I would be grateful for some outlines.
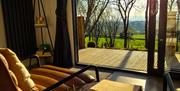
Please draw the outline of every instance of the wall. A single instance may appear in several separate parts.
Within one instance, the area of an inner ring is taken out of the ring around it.
[[[52,39],[53,45],[54,45],[56,29],[56,17],[55,13],[56,5],[56,0],[42,0],[44,5],[44,8],[46,16],[48,23],[49,28],[51,37]],[[36,28],[36,33],[37,45],[39,48],[40,44],[42,44],[42,41],[40,28]],[[43,31],[43,38],[45,43],[50,43],[50,38],[49,40],[48,32],[46,28],[44,28]],[[37,1],[36,3],[36,15],[38,11],[37,8]],[[43,14],[42,11],[41,14]]]
[[[43,0],[45,12],[46,12],[47,20],[49,25],[50,33],[52,38],[53,44],[54,46],[56,31],[56,16],[55,12],[56,6],[56,0]],[[68,13],[67,11],[67,17],[68,29],[70,38],[72,53],[73,59],[74,57],[74,47],[73,34],[73,30],[72,15],[72,11],[71,0],[66,0],[68,1],[67,4],[68,4],[67,9]],[[37,45],[38,47],[41,43],[41,34],[39,30],[37,28],[36,33],[37,41]],[[47,31],[45,29],[44,33],[44,37],[45,43],[50,43]]]
[[[52,38],[53,44],[54,45],[55,38],[56,32],[56,17],[55,13],[56,5],[56,0],[43,0],[45,10],[47,18],[48,23],[49,25],[50,33]],[[68,17],[67,15],[68,27],[69,34],[70,36],[71,46],[73,58],[74,58],[74,48],[73,33],[72,17],[72,11],[71,13],[72,9],[71,4],[71,0],[68,0],[68,2],[67,11],[70,11],[68,12],[67,13]],[[2,6],[0,1],[0,47],[7,47],[5,34],[4,23],[3,19]],[[39,29],[37,29],[36,32],[37,45],[38,47],[41,43],[41,35]],[[44,39],[46,43],[50,43],[47,31],[42,32],[44,33]]]
[[[3,48],[7,47],[6,42],[5,32],[4,25],[3,15],[1,1],[0,4],[0,48],[2,48],[3,46]]]
[[[73,0],[66,0],[68,1],[67,12],[68,10],[67,14],[68,28],[70,39],[71,45],[72,53],[73,61],[74,59],[74,45],[73,32],[73,27],[72,14],[72,2],[71,1]]]

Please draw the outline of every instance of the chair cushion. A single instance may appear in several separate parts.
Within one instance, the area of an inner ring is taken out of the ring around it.
[[[9,90],[14,91],[14,90],[17,91],[22,91],[18,86],[18,82],[16,76],[15,75],[9,68],[7,61],[1,53],[0,54],[0,62],[1,66],[0,64],[1,69],[0,73],[1,71],[1,77],[2,77],[4,78],[0,79],[1,80],[0,85],[0,89],[2,90],[6,89],[6,91],[11,91]],[[6,87],[7,86],[9,87]]]
[[[75,73],[75,72],[69,69],[65,68],[58,67],[50,65],[44,65],[40,67],[43,68],[54,70],[61,72],[63,72],[71,75],[71,74]],[[83,73],[77,76],[77,77],[81,79],[87,83],[90,83],[95,81],[95,78],[90,75],[88,75]]]
[[[7,61],[1,53],[0,54],[0,58],[2,63],[3,61],[5,68],[6,66],[6,71],[7,69],[14,83],[18,86],[18,82],[16,77],[14,73],[9,69],[9,65],[8,65]]]
[[[10,70],[9,69],[9,73],[14,83],[18,86],[18,81],[14,73]]]
[[[31,77],[38,86],[37,87],[48,87],[58,82],[58,80],[48,77],[42,75],[32,74],[31,73]],[[62,85],[58,87],[55,89],[52,90],[54,91],[69,91],[66,89],[70,89],[70,87],[64,84],[62,84]],[[44,88],[40,88],[42,89]]]
[[[69,76],[70,75],[66,73],[53,70],[41,68],[37,68],[33,69],[29,72],[33,74],[41,75],[51,78],[58,80],[58,81],[63,79]],[[76,86],[74,87],[78,88],[82,87],[85,83],[85,82],[77,77],[75,77],[73,78],[67,82],[65,84],[71,87]]]
[[[36,87],[41,91],[45,89],[46,89],[46,87],[39,84],[36,84]]]
[[[9,69],[12,70],[12,71],[15,75],[18,81],[18,86],[24,91],[30,91],[35,88],[35,84],[34,83],[31,79],[30,76],[31,76],[27,69],[25,67],[20,61],[14,52],[7,48],[0,48],[0,52],[5,58],[6,59],[8,64],[9,64]]]
[[[0,58],[3,63],[4,63],[5,67],[9,69],[9,65],[8,65],[7,61],[4,56],[0,53]]]

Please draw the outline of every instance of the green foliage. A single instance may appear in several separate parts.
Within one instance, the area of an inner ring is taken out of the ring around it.
[[[145,39],[145,35],[143,34],[136,34],[132,35],[132,38]]]
[[[41,44],[39,48],[39,50],[43,50],[43,51],[47,52],[51,50],[50,44]]]
[[[138,50],[146,50],[145,45],[145,35],[143,34],[134,34],[132,37],[132,39],[128,41],[128,49],[132,49],[135,50],[133,49]],[[115,44],[114,48],[119,49],[123,49],[124,47],[124,39],[118,37],[117,36],[115,40]],[[110,41],[108,37],[107,42],[106,39],[104,37],[100,37],[98,41],[98,46],[96,47],[102,48],[106,45],[105,44],[109,42]],[[88,44],[89,40],[87,36],[85,39],[85,45],[87,48],[87,42]],[[158,46],[158,42],[156,39],[155,44],[155,50],[157,50]],[[92,38],[91,41],[93,41]],[[105,47],[108,48],[110,47]]]

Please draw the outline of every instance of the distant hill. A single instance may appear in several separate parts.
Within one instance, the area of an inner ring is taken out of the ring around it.
[[[145,28],[144,27],[145,27],[145,21],[131,21],[129,22],[129,29],[130,29],[130,31],[132,31],[133,33],[145,33]],[[123,31],[123,22],[122,21],[119,23],[119,29],[118,32],[122,32]],[[113,23],[114,24],[113,21],[108,21],[108,23]],[[103,22],[104,23],[104,22]],[[105,24],[104,24],[105,25]]]
[[[130,27],[134,30],[136,31],[134,32],[141,33],[145,33],[145,21],[130,21],[129,23],[129,27]]]

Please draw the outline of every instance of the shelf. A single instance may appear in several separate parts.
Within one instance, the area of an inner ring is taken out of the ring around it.
[[[43,45],[45,39],[43,38],[45,37],[49,37],[50,45],[51,43],[51,47],[53,50],[53,45],[51,37],[51,36],[50,32],[51,34],[49,27],[47,19],[45,12],[46,10],[44,8],[43,1],[41,0],[34,0],[33,5],[34,3],[34,11],[33,9],[34,13],[33,11],[34,15],[34,24],[35,22],[34,26],[35,30],[38,30],[36,31],[40,32],[40,34],[42,41],[41,41]],[[38,55],[40,55],[42,57],[47,57],[52,56],[50,52],[48,53],[44,52],[46,53],[41,54],[43,53],[38,53]],[[43,32],[47,32],[48,36],[45,36]]]
[[[52,57],[51,52],[44,52],[43,54],[43,51],[36,51],[36,56],[37,54],[40,58],[47,57]]]
[[[47,27],[47,25],[45,24],[35,24],[35,27],[38,28]]]

